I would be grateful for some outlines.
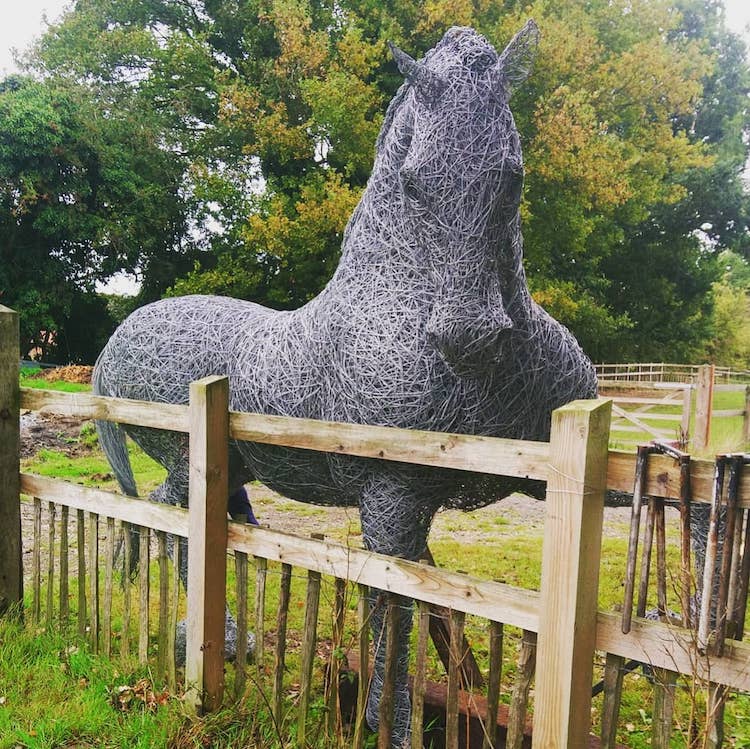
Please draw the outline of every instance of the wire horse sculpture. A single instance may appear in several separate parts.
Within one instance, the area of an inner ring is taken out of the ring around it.
[[[231,409],[325,420],[539,440],[548,439],[552,410],[574,399],[596,396],[595,371],[571,334],[531,299],[523,268],[519,206],[524,173],[520,140],[509,106],[510,95],[528,76],[538,43],[538,27],[530,20],[499,56],[488,41],[470,28],[452,28],[420,62],[391,47],[405,81],[389,106],[378,140],[372,175],[344,234],[341,261],[326,288],[300,310],[279,313],[249,302],[220,297],[192,296],[162,300],[137,310],[115,332],[96,363],[94,383],[96,393],[166,403],[187,403],[189,382],[214,373],[229,376]],[[476,508],[519,490],[543,497],[543,486],[535,482],[240,442],[230,445],[230,493],[253,478],[293,499],[316,504],[359,506],[366,548],[415,561],[423,555],[432,518],[441,507]],[[187,438],[164,430],[100,423],[101,443],[126,494],[137,494],[124,447],[124,432],[167,469],[167,479],[150,496],[155,501],[187,506]],[[402,746],[409,734],[408,637],[413,615],[408,607],[399,612],[400,644],[392,746]],[[383,647],[377,647],[367,720],[376,729],[383,674]],[[376,643],[382,643],[383,613],[378,606],[371,617]]]

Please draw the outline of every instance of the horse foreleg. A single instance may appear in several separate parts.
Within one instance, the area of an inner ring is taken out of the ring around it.
[[[364,542],[369,550],[416,561],[424,554],[428,532],[435,509],[417,497],[396,475],[378,474],[367,482],[361,498],[360,511]],[[391,747],[401,748],[408,743],[410,732],[410,703],[408,687],[409,636],[412,626],[413,601],[401,598],[396,618],[396,629],[398,642]],[[367,722],[373,730],[377,730],[380,722],[379,712],[384,680],[386,644],[384,597],[382,591],[370,590],[371,622],[375,648],[374,667],[367,708]]]

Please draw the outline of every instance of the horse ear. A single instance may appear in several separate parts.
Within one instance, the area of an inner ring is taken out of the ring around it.
[[[447,86],[447,82],[436,72],[425,67],[424,63],[415,60],[389,40],[388,45],[399,70],[415,88],[418,95],[425,103],[429,104],[437,99]]]
[[[524,82],[531,72],[537,52],[540,35],[538,27],[533,20],[529,19],[523,28],[514,36],[498,59],[497,69],[501,76],[505,87],[511,93]]]

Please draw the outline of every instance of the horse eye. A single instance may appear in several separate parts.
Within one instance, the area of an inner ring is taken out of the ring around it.
[[[422,191],[418,179],[414,173],[409,171],[401,173],[402,188],[405,196],[409,201],[414,202],[420,201],[422,195]]]

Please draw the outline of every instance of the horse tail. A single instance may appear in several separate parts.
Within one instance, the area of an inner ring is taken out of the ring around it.
[[[98,420],[95,423],[100,445],[110,465],[123,494],[135,498],[139,496],[126,444],[126,434],[121,425],[110,421]],[[137,573],[140,544],[140,534],[136,526],[130,525],[131,555],[128,573],[132,578]],[[105,395],[99,375],[99,370],[95,367],[94,374],[92,380],[93,392],[98,395]],[[118,555],[122,549],[118,548]]]

